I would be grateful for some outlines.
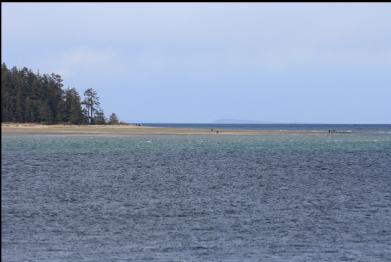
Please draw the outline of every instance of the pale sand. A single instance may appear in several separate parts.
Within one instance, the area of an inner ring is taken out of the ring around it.
[[[151,127],[131,125],[52,125],[12,123],[2,123],[1,130],[2,134],[62,134],[60,135],[69,134],[102,135],[179,135],[254,135],[277,134],[325,134],[325,132],[293,131],[295,130],[284,131],[272,130],[232,130],[218,129],[219,133],[213,132],[209,129],[199,128],[169,128]]]

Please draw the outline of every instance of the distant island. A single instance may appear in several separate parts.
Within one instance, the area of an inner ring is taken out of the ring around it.
[[[213,120],[213,124],[277,124],[279,123],[268,121],[256,121],[250,120],[232,119],[219,119],[214,121]]]
[[[121,124],[116,114],[112,113],[107,120],[101,107],[97,92],[92,88],[87,89],[83,94],[83,100],[75,88],[63,88],[63,81],[60,75],[56,74],[44,74],[34,73],[32,70],[25,67],[19,69],[15,67],[8,69],[5,63],[2,63],[1,68],[1,123],[30,123],[53,124],[99,125],[112,124]]]

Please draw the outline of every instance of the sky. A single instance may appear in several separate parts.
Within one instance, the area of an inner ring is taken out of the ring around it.
[[[65,87],[75,87],[82,94],[87,87],[97,90],[106,116],[115,111],[121,120],[130,122],[159,123],[209,123],[219,119],[236,119],[282,123],[382,123],[391,124],[391,3],[181,3],[2,3],[2,61],[9,67],[27,67],[42,73],[56,73],[62,75]]]

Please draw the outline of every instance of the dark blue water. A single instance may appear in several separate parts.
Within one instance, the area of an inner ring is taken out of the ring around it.
[[[183,124],[173,123],[145,123],[144,126],[162,127],[185,128],[202,128],[211,129],[209,128],[218,129],[245,130],[290,130],[313,131],[323,131],[334,130],[342,132],[353,132],[376,133],[382,133],[391,134],[391,124],[220,124],[206,123],[202,124],[198,123],[187,123]]]
[[[128,136],[14,135],[2,136],[2,261],[390,261],[391,250],[391,135],[366,133],[341,134],[222,136]]]

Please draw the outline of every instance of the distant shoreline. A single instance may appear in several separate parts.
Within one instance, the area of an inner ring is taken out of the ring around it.
[[[49,125],[25,123],[2,123],[1,130],[2,134],[10,135],[15,134],[21,135],[26,134],[45,134],[78,135],[255,135],[278,134],[327,134],[327,132],[317,131],[318,132],[298,130],[238,130],[218,129],[192,128],[155,127],[132,125],[69,125],[61,124]]]

